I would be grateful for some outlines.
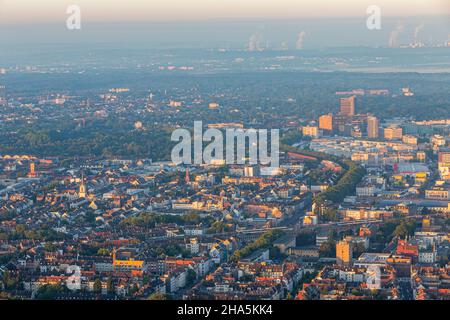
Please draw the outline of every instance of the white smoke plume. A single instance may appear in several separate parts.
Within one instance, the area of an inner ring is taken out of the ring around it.
[[[302,50],[303,48],[304,36],[305,38],[306,32],[304,31],[302,31],[298,33],[296,44],[296,49],[298,50]]]
[[[247,47],[248,51],[261,51],[263,50],[262,43],[263,38],[261,34],[258,32],[251,34]]]
[[[398,38],[400,35],[404,30],[404,26],[400,23],[399,23],[394,30],[390,33],[389,42],[389,46],[390,48],[394,48],[398,46]]]
[[[414,33],[414,38],[415,42],[418,42],[418,38],[420,33],[423,29],[425,26],[424,22],[423,24],[422,22],[421,24],[416,27],[415,26]]]

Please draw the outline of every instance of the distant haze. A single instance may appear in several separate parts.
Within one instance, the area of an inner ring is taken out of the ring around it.
[[[450,1],[446,0],[291,0],[126,0],[0,0],[0,24],[46,23],[64,21],[66,17],[66,9],[68,5],[73,4],[80,5],[84,20],[92,22],[143,21],[157,21],[229,19],[271,19],[313,17],[350,17],[365,16],[367,7],[371,5],[378,5],[382,10],[384,16],[399,16],[436,15],[450,14]]]
[[[45,44],[60,45],[67,44],[71,50],[89,49],[102,44],[126,48],[211,48],[244,49],[257,52],[265,49],[304,50],[317,48],[365,46],[374,47],[397,47],[415,42],[423,43],[427,46],[440,45],[450,40],[450,0],[171,0],[0,0],[0,42],[4,46],[3,53],[14,56],[19,54],[32,54]],[[70,31],[66,29],[67,7],[75,3],[81,7],[82,30]],[[380,6],[382,14],[382,30],[368,30],[366,25],[367,15],[366,10],[371,4]]]

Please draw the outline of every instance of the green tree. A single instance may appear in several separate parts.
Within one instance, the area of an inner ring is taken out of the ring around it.
[[[65,291],[65,287],[60,284],[56,285],[45,285],[40,287],[37,291],[35,298],[41,300],[55,300],[57,296]]]
[[[149,296],[147,300],[170,300],[170,297],[168,295],[160,293],[154,293]]]
[[[93,287],[93,292],[97,294],[100,294],[102,291],[102,283],[100,279],[96,279],[94,282]]]
[[[240,259],[244,258],[249,255],[258,250],[264,248],[270,248],[275,240],[283,236],[284,232],[280,230],[272,230],[262,235],[255,241],[246,246],[239,250],[236,250],[232,256],[231,255],[230,261],[234,262],[238,262]]]
[[[393,233],[393,235],[399,237],[404,238],[407,236],[412,236],[417,226],[416,222],[414,220],[411,220],[407,221],[402,221],[396,228]]]
[[[353,247],[353,253],[354,257],[358,257],[363,253],[367,250],[366,249],[363,243],[358,243],[354,246]]]
[[[329,240],[323,243],[322,243],[319,249],[321,256],[328,257],[332,258],[336,256],[336,242],[333,240]]]
[[[113,280],[110,276],[107,280],[107,293],[110,294],[114,294],[115,292],[115,288]]]
[[[188,287],[193,285],[195,282],[197,278],[197,275],[195,271],[191,269],[188,269],[187,272],[186,280],[186,284]]]
[[[99,250],[98,248],[97,254],[101,256],[109,256],[110,254],[109,250],[105,248],[100,248]]]

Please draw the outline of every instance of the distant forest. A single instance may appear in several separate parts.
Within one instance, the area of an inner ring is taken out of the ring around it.
[[[112,87],[126,83],[131,90],[129,100],[146,98],[150,84],[157,103],[164,106],[169,99],[187,101],[179,110],[160,111],[152,113],[138,112],[134,108],[143,106],[130,107],[129,111],[116,113],[113,106],[109,111],[109,116],[104,119],[88,119],[83,127],[75,122],[70,110],[54,110],[63,114],[56,117],[48,117],[52,110],[43,110],[38,119],[30,122],[13,122],[0,124],[0,154],[33,154],[43,156],[62,156],[131,157],[161,159],[168,159],[173,145],[170,141],[171,130],[178,126],[190,128],[195,120],[201,120],[205,123],[224,122],[244,122],[267,128],[277,127],[288,120],[312,120],[325,113],[337,112],[339,99],[335,92],[356,89],[388,89],[392,94],[388,96],[362,96],[357,98],[356,113],[372,113],[383,119],[395,117],[407,117],[419,120],[450,117],[450,74],[427,74],[407,73],[377,74],[332,72],[328,73],[294,72],[261,72],[181,75],[166,76],[155,74],[144,74],[128,70],[120,73],[105,70],[96,74],[75,75],[71,74],[11,74],[3,78],[11,95],[37,96],[49,91],[55,92],[59,90],[83,97],[94,97]],[[416,96],[410,97],[400,96],[401,87],[410,87]],[[215,110],[208,110],[207,102],[218,102],[221,107]],[[134,121],[142,121],[146,130],[134,130]],[[195,99],[202,99],[202,104],[191,103]]]
[[[338,91],[348,91],[354,89],[387,89],[396,97],[369,96],[359,97],[356,108],[359,113],[370,112],[384,119],[395,116],[414,117],[419,120],[450,117],[450,73],[367,73],[345,72],[286,72],[282,71],[260,72],[237,72],[210,74],[171,74],[145,73],[129,70],[118,72],[110,70],[103,70],[95,73],[75,74],[7,74],[1,80],[7,87],[9,92],[16,94],[35,95],[50,91],[56,92],[61,91],[81,95],[97,94],[110,88],[125,85],[130,88],[133,94],[145,96],[151,90],[157,98],[175,99],[196,96],[218,102],[223,106],[222,112],[232,120],[245,120],[255,116],[255,109],[262,118],[274,116],[291,116],[315,118],[320,114],[337,111],[339,97],[334,94]],[[410,87],[415,94],[415,97],[404,97],[399,94],[402,87]],[[239,108],[237,113],[228,111]],[[223,117],[214,112],[219,117]]]

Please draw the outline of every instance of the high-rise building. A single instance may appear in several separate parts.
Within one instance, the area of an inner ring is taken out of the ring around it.
[[[367,121],[367,132],[368,138],[375,139],[379,137],[379,121],[377,117],[373,116],[368,116]]]
[[[259,175],[259,168],[255,166],[245,166],[244,169],[244,176],[249,177],[253,177]]]
[[[315,137],[314,138],[321,136],[320,135],[320,131],[318,127],[316,126],[305,126],[303,127],[302,128],[302,132],[303,136]]]
[[[430,140],[431,144],[432,143],[434,151],[435,150],[439,150],[439,148],[445,146],[447,142],[445,137],[441,135],[433,135]]]
[[[357,126],[358,126],[361,128],[367,129],[367,119],[369,115],[367,114],[357,114],[351,117],[351,121],[352,125]]]
[[[329,114],[320,116],[319,119],[319,129],[324,130],[329,132],[333,131],[333,114],[331,113]]]
[[[384,138],[387,140],[401,140],[403,135],[403,131],[401,127],[389,127],[384,129]]]
[[[362,138],[362,135],[361,128],[357,126],[353,126],[351,129],[351,133],[350,133],[352,137],[357,138]]]
[[[440,152],[438,158],[439,163],[443,163],[450,164],[450,152],[446,152],[448,151],[444,152]]]
[[[450,180],[450,152],[440,152],[438,156],[438,167],[441,179],[448,180]]]
[[[423,151],[419,151],[416,153],[416,157],[419,162],[425,162],[426,158],[426,153]]]
[[[343,134],[346,130],[346,126],[351,124],[350,118],[346,116],[341,114],[338,114],[334,116],[333,121],[333,127],[338,131]]]
[[[7,100],[6,99],[6,87],[2,85],[0,85],[0,105],[6,105]]]
[[[336,260],[338,265],[342,265],[349,266],[352,264],[352,243],[349,241],[344,241],[346,240],[342,241],[338,241],[336,245]]]
[[[350,96],[352,97],[345,98],[341,98],[340,101],[340,114],[351,117],[355,115],[355,96]]]
[[[29,166],[29,172],[28,177],[33,178],[37,177],[36,176],[35,167],[35,163],[31,162]]]
[[[415,145],[419,144],[418,143],[418,138],[412,135],[404,135],[402,138],[402,142],[406,144]]]

